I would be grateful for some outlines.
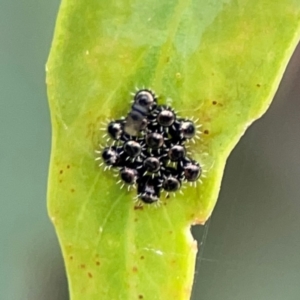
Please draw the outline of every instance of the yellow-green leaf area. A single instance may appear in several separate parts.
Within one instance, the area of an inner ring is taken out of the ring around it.
[[[300,2],[296,0],[228,0],[224,1],[186,0],[126,0],[122,1],[82,0],[62,0],[50,56],[47,65],[47,81],[53,133],[48,195],[49,214],[55,226],[62,249],[68,275],[71,300],[140,299],[190,299],[195,262],[196,246],[189,232],[191,224],[204,223],[211,214],[216,201],[226,160],[230,152],[248,126],[265,112],[275,92],[286,65],[299,39],[300,33]],[[106,120],[117,119],[127,114],[130,108],[131,93],[137,87],[151,87],[159,96],[160,105],[169,100],[181,116],[198,118],[202,126],[201,139],[189,144],[192,156],[203,164],[206,176],[196,188],[187,186],[182,196],[178,193],[167,200],[163,195],[160,207],[146,206],[138,209],[133,202],[134,191],[121,190],[112,172],[99,167],[95,159],[95,150],[105,142],[99,129]]]

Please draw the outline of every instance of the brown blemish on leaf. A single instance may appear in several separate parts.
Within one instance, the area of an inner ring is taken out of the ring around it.
[[[63,174],[63,170],[61,170],[60,169],[59,174]]]
[[[144,299],[143,295],[139,295],[139,299]]]
[[[82,264],[81,263],[80,268],[84,269],[86,267],[84,266],[86,265]]]
[[[143,260],[144,258],[144,256],[141,256],[140,259]]]
[[[212,101],[212,104],[215,105],[217,104],[217,101]]]
[[[204,134],[209,134],[209,131],[208,130],[204,130]]]
[[[136,273],[138,270],[138,269],[135,265],[132,269],[132,271]]]
[[[136,218],[135,217],[134,222],[137,222],[138,220],[138,218]]]
[[[67,169],[71,168],[70,167],[70,165],[67,165]]]
[[[93,277],[91,273],[89,271],[88,274],[89,278],[92,278]]]
[[[73,256],[70,256],[69,259],[72,260],[73,260]]]
[[[100,262],[98,261],[96,261],[96,265],[99,266],[100,264]]]
[[[262,85],[258,84],[255,86],[259,87]]]
[[[62,183],[62,180],[60,178],[59,182]]]
[[[143,206],[134,206],[134,210],[143,210]]]
[[[170,231],[169,230],[169,234],[172,234],[174,232]]]
[[[75,192],[75,189],[73,189],[69,190],[73,193]]]
[[[93,130],[93,124],[91,123],[90,122],[87,126],[87,132],[86,137],[92,136]]]

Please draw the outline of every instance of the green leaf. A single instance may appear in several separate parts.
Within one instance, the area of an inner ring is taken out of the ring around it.
[[[204,223],[211,214],[216,201],[226,160],[230,152],[248,126],[265,112],[274,94],[287,63],[299,39],[300,33],[300,0],[223,0],[181,0],[176,2],[169,0],[126,0],[122,1],[80,0],[62,0],[53,43],[47,67],[47,82],[53,130],[53,139],[48,192],[48,210],[58,235],[66,265],[71,299],[75,300],[110,299],[189,299],[191,290],[195,264],[196,244],[189,233],[191,224]],[[121,190],[111,172],[97,166],[94,153],[104,141],[99,130],[103,121],[126,115],[130,107],[130,94],[136,86],[150,87],[160,95],[159,102],[164,103],[169,99],[173,100],[172,105],[182,116],[199,118],[202,125],[202,138],[190,147],[191,154],[204,165],[207,172],[202,184],[186,188],[184,196],[179,194],[169,199],[163,199],[161,207],[145,206],[141,209],[136,208],[133,201],[134,193]]]

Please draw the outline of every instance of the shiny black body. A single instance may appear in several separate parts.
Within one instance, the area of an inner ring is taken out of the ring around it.
[[[141,131],[145,130],[148,123],[147,117],[156,106],[157,102],[156,96],[149,90],[145,89],[137,92],[134,97],[134,101],[132,105],[131,110],[128,114],[126,118],[124,128],[124,132],[131,136],[138,136]]]

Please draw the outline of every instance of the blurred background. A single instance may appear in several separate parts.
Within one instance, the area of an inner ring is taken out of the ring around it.
[[[264,117],[251,126],[229,158],[218,203],[212,217],[206,226],[196,226],[192,230],[200,245],[192,300],[300,300],[300,294],[300,46],[298,46],[270,109]],[[16,1],[0,0],[0,154],[0,300],[68,300],[67,284],[61,255],[53,228],[47,217],[46,206],[46,188],[50,147],[50,121],[46,94],[44,66],[49,52],[59,1],[55,0],[50,1],[22,0]]]

